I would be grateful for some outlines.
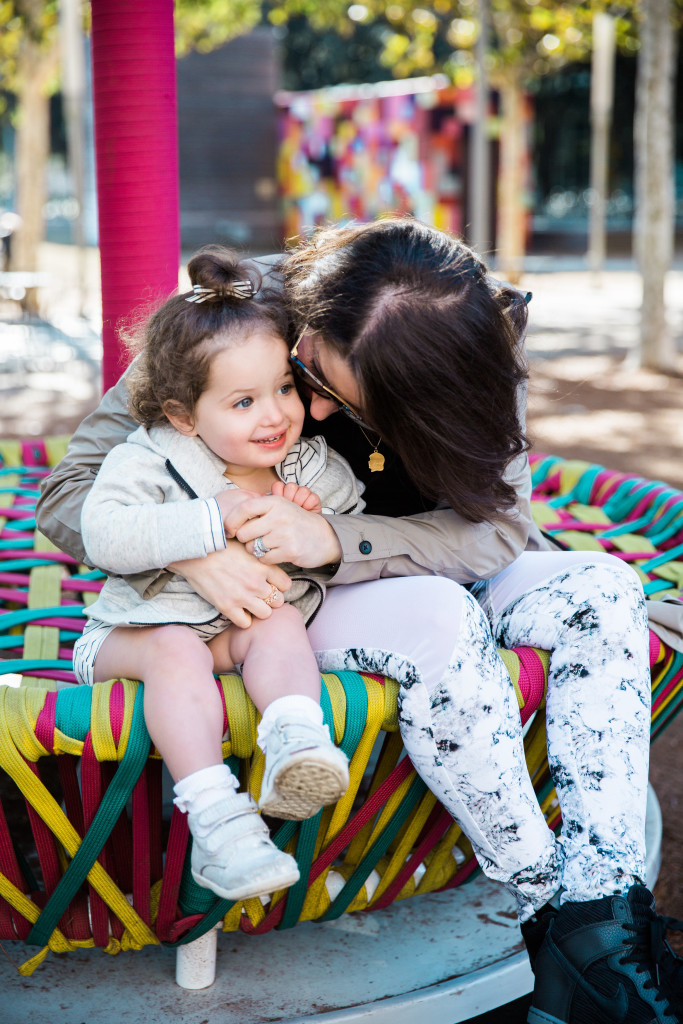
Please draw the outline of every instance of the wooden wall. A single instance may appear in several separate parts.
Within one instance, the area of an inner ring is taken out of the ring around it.
[[[279,65],[276,40],[271,29],[259,28],[248,36],[237,39],[209,54],[193,53],[177,61],[180,171],[181,238],[184,254],[208,242],[221,242],[255,253],[271,252],[282,248],[282,234],[275,180],[277,141],[277,123],[273,96],[279,86]]]

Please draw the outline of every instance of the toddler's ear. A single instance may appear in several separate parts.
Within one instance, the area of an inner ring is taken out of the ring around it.
[[[182,404],[176,401],[169,401],[164,404],[163,410],[170,423],[182,434],[189,436],[195,436],[197,432],[195,426],[193,417],[185,408]]]

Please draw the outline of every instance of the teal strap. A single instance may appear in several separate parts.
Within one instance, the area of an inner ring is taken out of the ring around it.
[[[57,606],[48,608],[28,609],[11,612],[3,613],[0,628],[4,630],[36,620],[48,619],[53,617],[62,618],[76,618],[83,619],[83,608],[80,604],[73,606]],[[10,563],[3,563],[3,571],[10,571]],[[48,563],[42,562],[30,562],[31,565],[43,565]],[[16,563],[11,563],[13,569]]]
[[[12,673],[17,674],[24,674],[29,672],[54,670],[73,671],[73,666],[72,661],[62,660],[36,659],[31,660],[21,659],[0,661],[0,675]]]
[[[277,928],[283,930],[293,927],[298,921],[307,895],[310,872],[322,813],[322,809],[311,818],[300,823],[296,849],[296,858],[300,873],[300,879],[287,891],[285,911]],[[324,722],[333,736],[334,726],[331,702],[325,683],[321,679],[321,704]]]
[[[57,694],[55,713],[55,727],[65,734],[83,742],[91,728],[91,715],[93,687],[81,685],[72,688],[59,690]]]

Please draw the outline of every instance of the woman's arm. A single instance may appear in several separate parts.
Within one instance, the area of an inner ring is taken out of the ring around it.
[[[534,547],[537,533],[531,511],[531,477],[526,453],[512,462],[505,477],[516,488],[517,505],[503,520],[474,524],[464,519],[450,508],[396,519],[377,516],[336,517],[328,519],[338,538],[343,554],[339,568],[329,583],[336,584],[355,582],[387,576],[437,574],[464,584],[491,577],[513,562],[528,546],[531,538]]]
[[[98,408],[81,423],[72,437],[65,456],[42,484],[36,510],[37,528],[58,547],[80,561],[91,565],[81,535],[81,517],[83,505],[105,456],[115,446],[122,443],[137,426],[127,411],[127,392],[123,376],[116,385],[105,394]]]
[[[226,533],[246,544],[257,536],[264,536],[274,552],[265,555],[262,561],[290,561],[305,568],[318,568],[332,563],[330,585],[357,582],[388,576],[431,574],[442,575],[464,584],[495,575],[513,561],[525,550],[534,530],[530,504],[531,480],[527,455],[522,455],[512,463],[506,475],[518,493],[517,507],[503,520],[493,523],[472,524],[450,509],[397,518],[368,515],[321,516],[309,523],[310,514],[281,498],[266,496],[248,500],[225,518]]]

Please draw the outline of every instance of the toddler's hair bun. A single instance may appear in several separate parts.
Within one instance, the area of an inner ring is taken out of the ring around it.
[[[188,263],[188,272],[192,286],[193,294],[188,300],[193,302],[242,300],[253,297],[259,289],[261,282],[259,273],[252,267],[247,267],[234,251],[220,246],[207,246],[195,254]]]

